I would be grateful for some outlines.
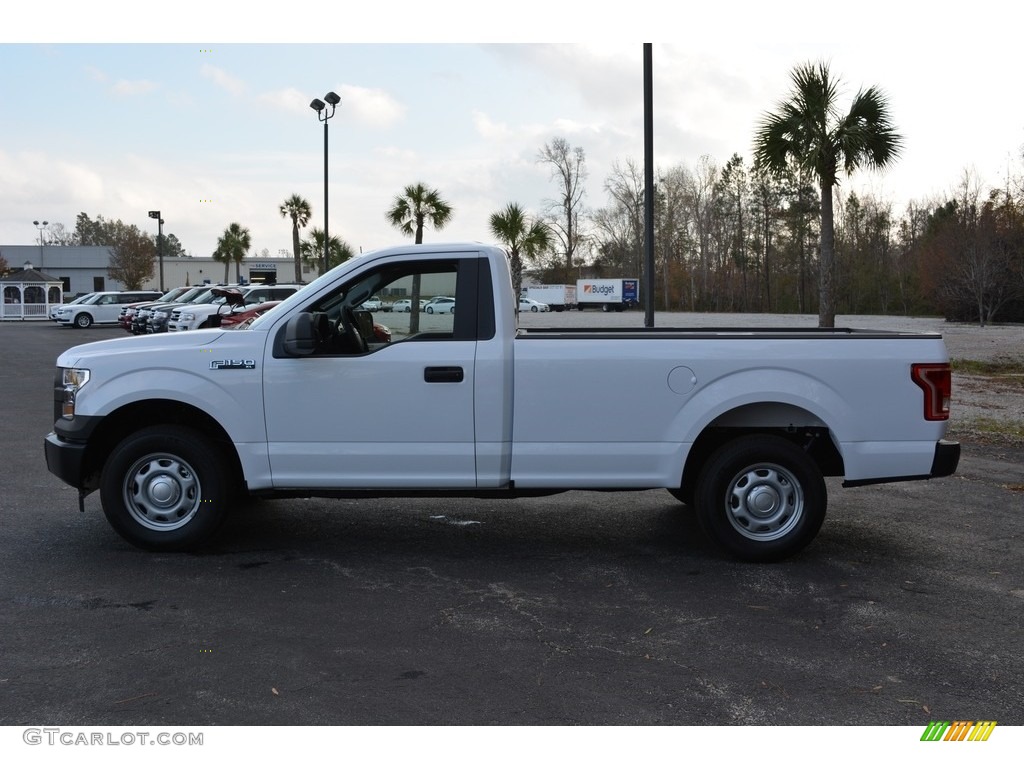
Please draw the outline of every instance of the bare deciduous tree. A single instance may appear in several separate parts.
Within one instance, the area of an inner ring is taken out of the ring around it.
[[[583,219],[583,199],[585,195],[584,183],[587,177],[585,154],[582,147],[571,147],[567,139],[556,137],[540,149],[537,160],[550,168],[550,178],[558,182],[559,190],[557,198],[545,201],[548,226],[559,242],[563,255],[567,281],[571,275],[576,252],[582,241],[581,223]]]

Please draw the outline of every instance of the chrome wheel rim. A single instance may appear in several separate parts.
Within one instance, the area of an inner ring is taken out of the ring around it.
[[[126,474],[123,495],[126,508],[133,519],[146,528],[156,531],[173,531],[189,523],[198,511],[202,500],[199,480],[191,466],[181,458],[172,454],[154,453],[141,458],[134,463]]]
[[[735,530],[748,539],[761,542],[777,540],[787,535],[798,525],[804,514],[804,495],[802,487],[791,472],[781,466],[773,464],[757,464],[746,468],[736,474],[727,487],[725,495],[725,511],[730,524]]]

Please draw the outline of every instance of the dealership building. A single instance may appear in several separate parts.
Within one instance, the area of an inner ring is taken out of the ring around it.
[[[0,247],[0,252],[11,270],[21,269],[27,264],[39,272],[56,278],[61,282],[65,298],[69,299],[77,295],[98,291],[124,290],[125,286],[109,277],[110,249],[104,246],[12,245]],[[169,289],[180,286],[224,282],[226,266],[210,257],[163,257],[163,285],[160,284],[160,265],[158,260],[154,267],[154,275],[139,288],[156,290]],[[245,258],[237,269],[239,282],[310,282],[316,275],[316,271],[304,265],[302,274],[297,279],[292,258]],[[228,281],[236,282],[236,266],[229,264]]]

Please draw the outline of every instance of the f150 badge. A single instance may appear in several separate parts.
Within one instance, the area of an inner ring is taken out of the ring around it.
[[[237,369],[255,369],[255,360],[215,360],[210,362],[210,370]]]

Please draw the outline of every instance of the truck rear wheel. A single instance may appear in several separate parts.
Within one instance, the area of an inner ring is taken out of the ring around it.
[[[700,472],[694,496],[698,519],[708,536],[730,554],[742,560],[764,562],[782,560],[799,552],[815,538],[824,520],[827,506],[827,492],[821,471],[811,457],[790,441],[771,435],[753,435],[736,439],[722,446],[711,455]]]
[[[143,429],[125,438],[113,451],[103,469],[100,486],[102,506],[109,523],[126,540],[141,548],[160,551],[183,551],[195,548],[210,538],[224,521],[230,500],[229,472],[222,454],[208,443],[208,438],[192,429],[170,425],[163,425]]]

